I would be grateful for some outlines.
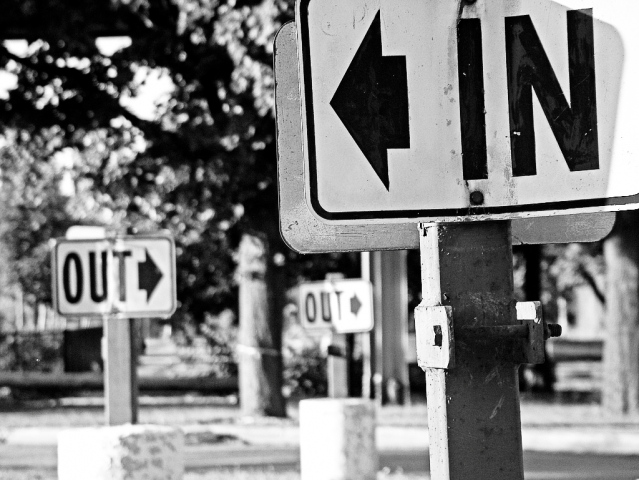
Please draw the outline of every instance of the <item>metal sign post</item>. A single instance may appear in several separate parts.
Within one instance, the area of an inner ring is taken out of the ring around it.
[[[104,335],[103,339],[104,367],[105,423],[110,426],[129,424],[135,424],[138,420],[138,385],[136,368],[137,364],[135,338],[135,319],[120,318],[116,315],[106,315],[103,322]]]
[[[347,398],[349,395],[349,381],[348,362],[350,354],[347,344],[346,335],[333,332],[330,337],[330,342],[327,353],[327,396],[330,398]]]
[[[418,364],[425,370],[427,387],[431,475],[434,480],[490,479],[495,480],[523,480],[521,428],[517,369],[520,363],[544,363],[544,339],[562,334],[559,325],[546,325],[542,319],[540,302],[515,302],[514,297],[510,221],[467,224],[420,224],[420,245],[422,288],[422,301],[415,311],[416,341]]]
[[[135,340],[135,318],[150,317],[169,317],[176,309],[175,248],[172,238],[162,235],[129,237],[117,235],[106,238],[104,233],[92,238],[77,238],[83,234],[81,230],[73,239],[61,239],[56,242],[52,255],[53,287],[54,306],[59,314],[72,317],[102,316],[104,333],[102,349],[104,362],[105,417],[107,425],[119,425],[137,422],[138,404],[137,372],[137,346]]]
[[[523,476],[522,448],[517,367],[505,354],[509,346],[507,341],[503,348],[485,338],[455,335],[454,340],[454,368],[432,368],[434,361],[426,369],[431,476],[435,480],[461,479],[522,480]],[[456,225],[425,225],[420,227],[420,246],[423,301],[419,308],[447,306],[451,308],[455,332],[463,332],[465,327],[487,327],[516,324],[513,284],[510,221]],[[421,316],[416,312],[416,325],[419,337],[430,337],[429,347],[441,351],[446,349],[447,324],[420,322]],[[418,341],[418,358],[423,365],[427,353]]]

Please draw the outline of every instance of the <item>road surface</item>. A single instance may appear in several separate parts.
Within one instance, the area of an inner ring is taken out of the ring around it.
[[[525,452],[524,459],[526,480],[639,480],[639,456],[616,456],[608,455]],[[284,471],[297,470],[299,466],[299,452],[293,448],[254,447],[196,445],[186,447],[186,463],[187,471],[201,471],[220,467],[272,465],[275,469]],[[26,468],[51,472],[55,470],[57,463],[55,446],[38,446],[0,445],[0,471]],[[428,459],[425,453],[418,451],[383,451],[380,456],[380,469],[385,467],[391,471],[401,469],[407,473],[421,473],[426,480],[428,469]]]

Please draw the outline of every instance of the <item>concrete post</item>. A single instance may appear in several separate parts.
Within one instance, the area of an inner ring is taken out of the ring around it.
[[[375,405],[370,399],[314,399],[301,401],[299,407],[301,480],[375,480],[378,468],[378,459],[375,440]]]
[[[182,480],[184,471],[184,434],[178,429],[163,426],[147,425],[123,425],[114,427],[81,428],[61,432],[58,438],[58,480],[146,480],[151,479]]]

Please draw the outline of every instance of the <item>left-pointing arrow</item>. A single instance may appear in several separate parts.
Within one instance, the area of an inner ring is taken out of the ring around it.
[[[145,262],[138,262],[138,269],[139,289],[147,291],[147,302],[149,302],[152,294],[163,277],[162,273],[147,250],[145,248]]]
[[[410,148],[410,143],[406,61],[404,56],[382,56],[381,25],[381,15],[378,11],[330,103],[332,107],[386,188],[390,189],[387,148]]]

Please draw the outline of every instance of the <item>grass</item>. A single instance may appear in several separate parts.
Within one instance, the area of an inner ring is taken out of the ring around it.
[[[104,425],[105,419],[104,407],[100,406],[91,407],[81,406],[54,407],[24,404],[12,407],[0,406],[0,413],[3,419],[0,427],[6,429],[37,426],[44,427],[76,427],[99,426]],[[231,421],[238,417],[238,408],[233,406],[139,406],[139,423],[160,424],[177,426],[182,425],[216,423],[222,421]]]

